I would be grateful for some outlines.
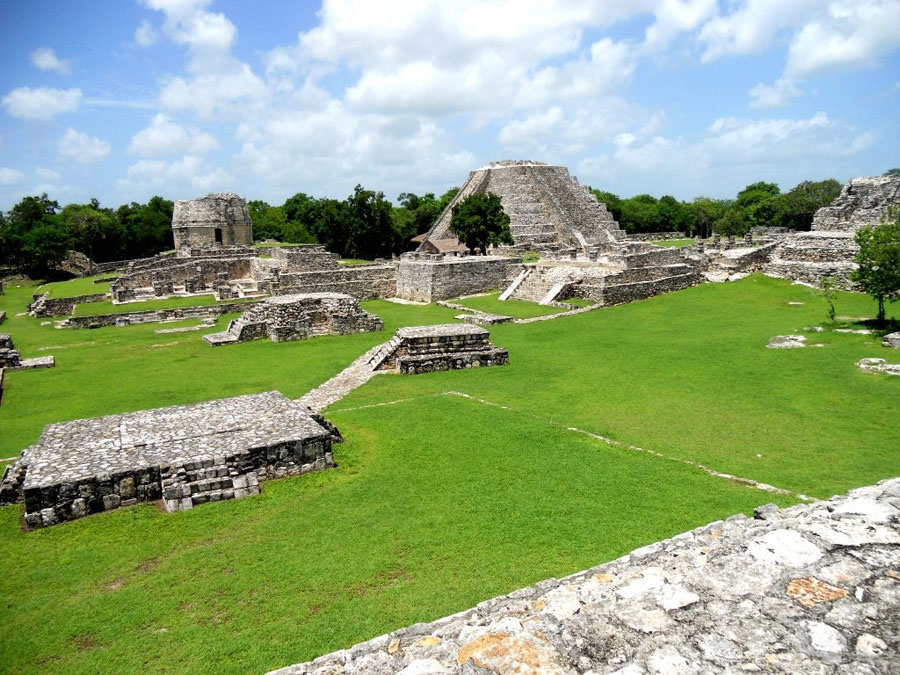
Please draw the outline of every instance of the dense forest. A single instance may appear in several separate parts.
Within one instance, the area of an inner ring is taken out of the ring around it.
[[[80,251],[97,263],[150,256],[173,248],[171,225],[173,202],[156,195],[143,205],[135,202],[114,208],[104,207],[95,198],[86,204],[69,204],[63,207],[46,195],[25,197],[6,213],[0,213],[0,264],[43,278],[71,249]],[[405,192],[399,195],[395,205],[382,194],[359,186],[345,200],[318,198],[299,192],[277,206],[256,199],[248,202],[255,239],[297,243],[319,243],[344,257],[370,259],[400,253],[413,247],[409,239],[428,230],[460,188],[452,188],[439,197],[430,192],[422,196]],[[832,179],[817,182],[805,181],[783,194],[775,183],[759,182],[747,186],[732,200],[699,197],[687,203],[668,195],[657,198],[646,193],[625,199],[601,190],[592,190],[627,233],[681,231],[690,236],[706,237],[713,233],[742,235],[754,226],[780,226],[798,230],[809,230],[816,209],[831,202],[840,192],[841,184]]]

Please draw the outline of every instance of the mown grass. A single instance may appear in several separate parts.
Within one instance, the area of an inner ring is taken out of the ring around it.
[[[543,306],[536,303],[513,299],[502,301],[498,300],[500,292],[493,293],[453,300],[453,302],[474,309],[489,313],[511,316],[518,318],[527,318],[560,313],[564,310],[554,306]]]
[[[660,240],[651,242],[652,244],[663,247],[667,247],[682,248],[693,244],[693,238],[682,238],[684,239],[666,240]]]
[[[108,278],[115,275],[105,274],[86,277],[82,277],[64,281],[46,283],[35,287],[34,292],[39,293],[47,292],[53,298],[64,298],[109,292],[110,281],[95,283],[95,280]]]
[[[374,260],[359,259],[347,258],[343,258],[339,260],[339,264],[346,266],[367,265],[373,264]]]
[[[115,304],[110,301],[103,301],[88,303],[81,303],[76,306],[74,316],[95,316],[109,314],[187,307],[205,306],[219,304],[214,295],[206,295],[176,296],[165,298]],[[255,297],[230,300],[224,302],[248,302],[257,301],[262,298]]]
[[[510,350],[510,366],[409,377],[380,375],[326,411],[348,440],[335,448],[339,469],[267,483],[262,496],[167,515],[146,504],[26,534],[20,531],[21,506],[0,507],[0,594],[0,638],[7,672],[257,672],[307,659],[410,623],[432,619],[549,576],[561,576],[612,558],[643,544],[769,501],[787,504],[790,500],[714,478],[693,467],[595,441],[572,427],[820,497],[900,473],[899,378],[860,373],[854,362],[864,356],[890,355],[874,336],[809,332],[822,348],[767,350],[768,338],[824,322],[826,304],[810,289],[758,276],[730,284],[706,285],[637,303],[546,322],[491,327],[492,340]],[[435,306],[402,306],[379,300],[363,304],[384,319],[386,332],[277,344],[261,341],[211,349],[197,333],[157,335],[149,325],[79,331],[54,329],[28,317],[17,317],[32,290],[8,288],[0,303],[11,317],[6,325],[24,356],[53,352],[59,365],[54,370],[11,373],[0,412],[0,456],[9,456],[35,440],[47,422],[275,389],[296,398],[403,325],[448,322],[456,312]],[[840,294],[836,305],[840,315],[872,316],[874,303],[860,295]]]

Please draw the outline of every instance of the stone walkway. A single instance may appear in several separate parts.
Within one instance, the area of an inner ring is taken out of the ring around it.
[[[867,675],[900,671],[900,477],[829,500],[780,510],[772,504],[757,509],[754,520],[740,514],[641,548],[619,559],[560,580],[549,579],[428,624],[417,624],[305,663],[274,671],[280,675],[333,675],[357,673],[417,675],[466,674],[603,674],[798,673]]]
[[[339,400],[355,389],[361,386],[378,373],[377,369],[387,356],[391,354],[399,344],[399,340],[395,337],[370,349],[335,376],[296,401],[318,413]]]
[[[526,318],[518,318],[510,317],[488,313],[459,304],[447,301],[439,300],[435,304],[458,311],[464,311],[473,317],[472,322],[485,325],[499,323],[504,323],[509,322],[519,324],[526,324],[541,321],[545,321],[588,312],[601,308],[603,304],[596,304],[584,307],[580,307],[563,311],[557,313]]]

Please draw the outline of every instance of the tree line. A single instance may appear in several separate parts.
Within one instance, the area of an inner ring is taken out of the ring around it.
[[[25,197],[6,213],[0,213],[0,265],[10,266],[35,277],[45,277],[70,249],[80,251],[97,263],[150,256],[174,248],[171,227],[173,202],[156,195],[144,204],[133,202],[115,208],[103,207],[95,198],[84,204],[69,204],[63,207],[46,195]],[[346,258],[388,257],[413,248],[410,239],[428,230],[460,189],[456,186],[442,195],[401,192],[395,205],[379,191],[368,190],[358,184],[346,199],[316,198],[300,191],[278,206],[257,199],[247,202],[256,241],[275,240],[287,243],[318,243]],[[592,190],[627,233],[680,231],[691,237],[707,237],[713,233],[743,235],[753,226],[780,226],[795,230],[809,230],[816,210],[831,203],[840,192],[842,185],[833,179],[803,182],[783,194],[775,183],[756,182],[741,190],[733,200],[698,197],[686,203],[667,195],[659,198],[645,193],[625,199],[609,192]]]

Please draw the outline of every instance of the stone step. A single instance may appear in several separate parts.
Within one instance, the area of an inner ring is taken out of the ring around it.
[[[525,280],[530,275],[531,271],[529,268],[522,271],[499,297],[500,302],[508,299]]]

